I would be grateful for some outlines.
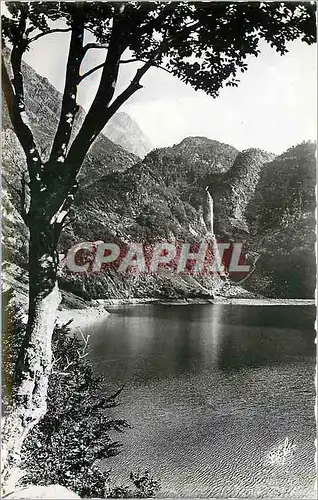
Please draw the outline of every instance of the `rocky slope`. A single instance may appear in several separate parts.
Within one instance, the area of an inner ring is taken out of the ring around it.
[[[205,194],[204,187],[208,184],[214,198],[216,235],[219,240],[243,243],[252,272],[249,278],[238,276],[234,281],[244,279],[244,287],[255,293],[275,298],[313,298],[315,285],[315,260],[314,253],[315,231],[315,143],[304,143],[292,148],[279,157],[255,149],[239,152],[229,146],[202,138],[188,138],[176,146],[153,151],[143,160],[124,172],[111,173],[88,187],[81,189],[75,205],[76,222],[62,238],[61,245],[67,248],[79,238],[84,239],[122,242],[134,241],[151,242],[160,240],[199,241],[206,233],[201,206]],[[135,283],[127,285],[136,297],[159,285],[152,277],[144,278],[123,278],[120,286],[125,287],[125,279]],[[111,276],[109,282],[112,288],[105,293],[109,298],[119,284],[115,277]],[[199,284],[217,289],[223,285],[200,278]],[[161,294],[168,292],[173,294],[171,284],[165,281]],[[108,287],[102,278],[98,286],[105,291]],[[87,280],[88,291],[92,291],[92,277]],[[173,277],[179,294],[176,276]]]
[[[316,147],[315,143],[307,142],[291,148],[268,164],[263,168],[253,197],[247,207],[246,216],[250,230],[250,251],[252,256],[257,259],[255,270],[250,279],[245,281],[244,286],[255,291],[262,291],[266,296],[294,298],[294,297],[313,298],[316,284],[315,237],[316,222],[315,218],[316,200],[315,192],[316,178]]]
[[[198,241],[206,234],[206,229],[197,210],[190,204],[179,197],[177,189],[167,185],[159,172],[155,173],[147,164],[146,160],[128,169],[123,173],[118,172],[109,174],[88,186],[81,189],[75,201],[74,211],[75,221],[65,230],[60,242],[61,252],[65,251],[78,241],[98,241],[115,242],[121,246],[131,241],[146,243],[152,243],[163,240],[176,241]],[[204,277],[196,278],[167,271],[154,275],[142,275],[136,276],[120,275],[112,270],[106,270],[103,275],[79,277],[63,274],[61,281],[64,287],[70,282],[75,286],[77,293],[83,293],[90,297],[115,298],[126,298],[130,296],[138,298],[154,297],[161,298],[167,297],[171,298],[200,296],[210,296],[224,285],[219,277]]]
[[[202,206],[207,185],[214,199],[216,237],[220,240],[243,242],[250,264],[256,268],[243,285],[253,292],[274,297],[309,297],[313,296],[314,244],[314,225],[315,145],[303,143],[275,159],[271,154],[255,149],[240,152],[231,146],[201,137],[189,137],[173,147],[153,150],[142,161],[102,135],[92,147],[80,176],[80,188],[73,210],[74,222],[67,227],[61,238],[60,251],[65,252],[78,241],[112,241],[122,245],[134,241],[150,244],[159,240],[198,242],[207,233],[202,214]],[[224,290],[223,283],[219,277],[203,276],[197,277],[165,271],[157,275],[122,276],[108,268],[103,275],[80,277],[61,272],[60,282],[65,290],[73,291],[86,298],[126,298],[207,296]],[[25,165],[23,155],[8,118],[5,113],[3,136],[3,163],[4,187],[7,192],[5,200],[5,258],[23,267],[26,261],[27,230],[18,214],[19,204],[16,188]],[[61,97],[48,81],[38,75],[29,67],[24,65],[27,93],[32,96],[27,102],[30,121],[43,151],[47,150],[52,132],[56,126]],[[81,109],[77,127],[84,115]]]
[[[214,200],[215,206],[215,215],[216,219],[215,226],[218,237],[226,240],[233,239],[236,241],[247,241],[249,233],[249,225],[246,219],[246,210],[249,203],[253,196],[258,184],[262,169],[265,168],[264,165],[273,159],[274,155],[255,149],[251,149],[238,153],[230,170],[220,177],[214,175],[210,180],[209,188]]]
[[[54,132],[57,128],[62,99],[62,96],[48,80],[37,73],[28,65],[24,63],[22,67],[25,85],[26,106],[27,114],[44,159],[49,154]],[[138,157],[108,139],[104,134],[100,134],[90,150],[84,162],[80,176],[82,183],[88,183],[111,171],[124,170],[135,163]],[[25,166],[23,153],[13,131],[6,104],[3,98],[2,127],[2,141],[4,145],[3,160],[3,169],[6,176],[11,176],[12,157],[20,172]],[[75,122],[74,131],[78,130],[85,117],[85,110],[80,107]],[[11,159],[7,163],[7,157],[11,155]]]
[[[200,242],[207,232],[202,215],[202,205],[206,195],[205,188],[213,177],[221,183],[224,176],[234,168],[239,172],[247,156],[255,168],[254,164],[266,161],[269,157],[256,151],[241,153],[237,161],[238,151],[231,146],[200,137],[190,137],[173,147],[154,150],[142,161],[123,172],[113,172],[82,188],[75,201],[74,211],[75,221],[66,230],[61,239],[60,248],[63,253],[79,240],[115,242],[122,245],[130,241],[142,242],[148,244],[163,240],[196,243]],[[158,296],[182,297],[181,296],[207,295],[207,290],[221,293],[224,284],[219,277],[204,276],[194,277],[165,272],[158,276],[115,276],[113,271],[106,270],[103,276],[88,276],[81,278],[63,275],[63,287],[70,281],[80,289],[84,282],[82,293],[95,297],[115,298],[119,288],[121,294],[130,294],[135,297]]]
[[[127,151],[132,153],[141,158],[142,158],[153,149],[153,147],[150,141],[137,124],[126,112],[117,112],[111,119],[102,132],[113,142],[121,146]]]

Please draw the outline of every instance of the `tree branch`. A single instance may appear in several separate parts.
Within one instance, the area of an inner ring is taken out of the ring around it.
[[[127,64],[129,63],[143,61],[140,59],[136,58],[132,58],[130,59],[122,60],[121,59],[120,64]]]
[[[80,81],[81,81],[92,74],[96,71],[97,71],[105,66],[105,62],[104,62],[93,68],[88,71],[82,75],[80,77]]]
[[[89,76],[96,71],[97,71],[105,66],[105,63],[102,63],[91,69],[79,77],[81,81],[85,78]],[[132,59],[122,60],[121,59],[120,64],[124,64],[136,62],[142,62],[147,63],[147,61],[143,59],[140,59],[134,58]],[[165,71],[170,74],[174,73],[172,71],[160,65],[153,63],[152,66]]]
[[[34,138],[28,120],[25,107],[24,86],[21,67],[23,54],[27,48],[27,41],[25,37],[27,15],[25,11],[21,9],[21,14],[13,43],[13,47],[11,53],[11,64],[13,75],[12,83],[13,87],[12,114],[14,121],[12,122],[19,140],[25,153],[31,182],[39,174],[42,163],[40,155],[35,144]],[[8,75],[4,78],[9,78]]]
[[[62,230],[63,230],[67,227],[74,223],[77,220],[76,217],[72,217],[71,219],[70,217],[68,221],[65,220],[65,218],[62,224]]]
[[[153,61],[149,60],[141,67],[143,68],[138,69],[133,79],[130,84],[114,101],[109,107],[108,110],[110,117],[113,116],[123,103],[127,101],[136,91],[142,88],[140,81],[143,75],[149,70],[152,65],[153,67]]]
[[[92,104],[86,116],[81,128],[71,146],[67,156],[66,161],[73,172],[73,175],[77,175],[85,156],[91,145],[109,119],[107,109],[114,95],[118,76],[120,59],[127,46],[127,42],[123,43],[122,29],[119,20],[115,17],[113,21],[113,26],[107,52],[106,58],[101,77],[99,86]],[[74,181],[71,175],[70,180],[70,185]]]
[[[23,82],[21,67],[23,49],[14,45],[11,55],[11,62],[14,78],[10,80],[4,57],[2,55],[2,85],[11,121],[18,139],[24,151],[26,157],[30,178],[33,179],[39,171],[41,166],[41,158],[34,140],[33,134],[29,125],[25,109]]]
[[[48,170],[50,167],[50,163],[56,162],[60,163],[62,168],[70,139],[74,122],[75,116],[78,110],[78,106],[76,102],[77,88],[80,81],[79,72],[84,55],[83,49],[84,29],[84,19],[79,10],[74,15],[72,26],[72,31],[69,49],[64,90],[59,123],[54,139],[48,164]]]
[[[86,53],[88,50],[93,49],[108,49],[108,45],[105,44],[89,43],[83,47],[84,52]]]
[[[146,63],[147,61],[143,59],[133,58],[132,59],[122,60],[121,59],[120,64],[126,64],[136,62],[142,62]],[[153,63],[152,66],[154,67],[158,67],[156,68],[161,69],[169,73],[169,74],[173,74],[174,73],[170,70],[160,65]]]
[[[41,33],[28,40],[28,43],[31,43],[46,35],[48,35],[54,33],[70,32],[71,30],[71,28],[66,28],[64,29],[54,29],[47,31]]]

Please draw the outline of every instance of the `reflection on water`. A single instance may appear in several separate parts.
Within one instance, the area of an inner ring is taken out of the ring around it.
[[[88,328],[93,346],[92,358],[96,371],[105,375],[108,381],[108,391],[127,383],[121,405],[115,410],[131,422],[135,428],[123,435],[124,451],[110,463],[119,479],[123,482],[131,469],[148,467],[161,477],[163,488],[160,496],[230,496],[281,495],[307,498],[313,495],[314,467],[314,379],[315,353],[313,324],[315,311],[313,307],[289,306],[257,307],[217,304],[211,305],[173,306],[158,305],[112,308],[110,317],[104,322]],[[283,464],[273,465],[269,458],[287,439],[291,440],[294,452]]]

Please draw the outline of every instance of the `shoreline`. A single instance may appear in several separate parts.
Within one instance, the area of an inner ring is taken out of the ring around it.
[[[199,298],[185,299],[155,299],[151,298],[147,299],[99,299],[96,301],[100,306],[109,308],[130,305],[149,305],[153,304],[182,306],[191,305],[206,305],[210,304],[213,305],[217,304],[234,305],[265,306],[295,306],[316,305],[315,299],[284,299],[260,298],[217,297],[213,299],[203,299]]]
[[[72,330],[80,328],[87,325],[88,322],[94,321],[103,320],[109,317],[110,313],[102,306],[92,306],[84,308],[65,308],[58,310],[56,323],[60,326],[70,322],[70,329]]]
[[[209,305],[254,306],[262,307],[277,306],[315,306],[315,299],[274,299],[260,298],[256,299],[252,298],[231,298],[220,297],[213,299],[179,299],[175,300],[163,299],[99,299],[93,302],[97,303],[83,308],[65,308],[58,310],[56,323],[60,326],[69,322],[71,331],[86,327],[88,324],[106,320],[111,314],[112,309],[122,307],[142,305],[147,306],[147,305],[176,306]]]

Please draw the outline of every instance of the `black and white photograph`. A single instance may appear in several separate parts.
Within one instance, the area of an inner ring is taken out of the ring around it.
[[[5,499],[153,498],[158,499],[315,499],[317,494],[316,385],[316,259],[317,3],[313,1],[38,1],[1,1],[2,93],[1,163],[2,173],[2,332],[1,497]]]

